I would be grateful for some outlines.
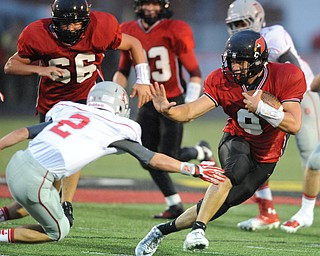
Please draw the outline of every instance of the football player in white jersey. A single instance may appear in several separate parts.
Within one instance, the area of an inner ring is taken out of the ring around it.
[[[154,168],[198,177],[206,181],[214,183],[220,178],[225,179],[220,170],[213,166],[204,163],[197,165],[179,161],[163,154],[152,152],[141,145],[141,128],[139,124],[129,118],[129,100],[126,91],[118,84],[111,82],[100,82],[90,90],[87,100],[87,105],[65,101],[56,104],[46,115],[46,122],[32,127],[22,128],[11,133],[0,140],[0,150],[17,143],[28,138],[32,138],[26,150],[21,150],[15,153],[8,164],[6,172],[6,178],[8,186],[13,197],[40,224],[34,224],[17,227],[0,231],[0,242],[31,243],[39,242],[60,241],[69,233],[70,225],[61,205],[58,191],[53,187],[54,182],[71,175],[89,163],[105,155],[127,152],[131,154],[145,165],[149,165]]]
[[[265,39],[267,43],[269,51],[269,61],[274,62],[289,62],[301,68],[305,75],[307,83],[307,91],[301,103],[302,113],[302,126],[300,131],[296,137],[297,145],[300,153],[303,169],[306,169],[307,160],[312,151],[320,140],[320,130],[319,109],[320,103],[319,94],[310,91],[310,85],[314,77],[313,73],[308,64],[298,55],[291,37],[285,29],[280,25],[266,26],[264,9],[258,1],[252,0],[236,0],[229,6],[226,21],[228,31],[230,35],[242,30],[253,30],[260,33]],[[280,220],[274,206],[271,191],[267,182],[257,190],[253,199],[259,204],[259,209],[260,213],[257,217],[238,223],[239,229],[254,231],[252,230],[279,228]],[[304,190],[303,192],[301,209],[290,220],[285,222],[281,225],[281,229],[291,233],[296,231],[301,227],[307,227],[312,225],[313,221],[313,211],[316,201],[317,193],[315,194],[309,190]],[[312,179],[305,178],[304,182],[308,182],[307,187],[311,188],[315,188],[318,184]]]

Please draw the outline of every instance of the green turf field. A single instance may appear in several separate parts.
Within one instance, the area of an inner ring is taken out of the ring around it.
[[[0,255],[13,256],[31,255],[62,256],[100,255],[117,256],[134,255],[134,248],[152,226],[161,222],[151,218],[155,212],[163,210],[163,205],[127,204],[90,204],[74,203],[75,223],[69,234],[63,241],[43,244],[0,244]],[[210,223],[206,233],[210,243],[208,249],[202,252],[192,253],[183,252],[182,245],[188,230],[169,235],[162,243],[155,255],[164,256],[197,255],[228,255],[255,256],[259,255],[278,256],[297,256],[306,255],[311,256],[320,255],[320,238],[319,233],[320,219],[316,217],[313,227],[299,230],[296,234],[287,234],[278,229],[253,232],[240,231],[236,226],[237,222],[247,219],[257,213],[257,206],[246,204],[232,208],[229,212],[217,220]],[[275,205],[283,221],[290,217],[298,208],[298,206],[282,205]],[[1,228],[14,227],[21,224],[33,223],[32,218],[28,217],[23,219],[0,224]],[[0,199],[0,205],[6,204],[9,200]],[[320,216],[320,209],[316,208],[315,216]]]
[[[163,205],[131,204],[94,204],[74,203],[75,224],[70,233],[62,242],[35,245],[19,244],[0,244],[0,256],[41,255],[66,255],[70,256],[75,255],[79,256],[84,255],[134,255],[134,248],[139,241],[149,230],[152,226],[161,222],[150,217],[154,214],[163,210]],[[190,255],[239,255],[243,256],[270,255],[298,255],[320,255],[320,237],[319,233],[320,221],[320,210],[318,206],[315,211],[315,221],[312,228],[302,229],[296,234],[287,234],[279,230],[252,232],[239,231],[235,224],[258,214],[257,205],[246,204],[233,208],[226,214],[214,222],[210,223],[206,233],[210,242],[209,249],[203,252],[191,253],[182,252],[182,245],[188,230],[173,234],[166,238],[155,255],[171,256]],[[135,159],[128,155],[108,156],[88,165],[82,172],[82,176],[94,176],[128,178],[150,179],[149,173],[143,171]],[[211,143],[216,156],[216,148],[222,133],[224,121],[218,120],[208,120],[204,118],[186,124],[183,145],[193,145],[201,139],[206,139]],[[276,171],[271,180],[281,182],[285,181],[301,183],[302,175],[299,156],[295,144],[294,138],[291,138],[286,154],[279,163]],[[38,122],[36,118],[22,119],[0,119],[0,137],[13,129]],[[17,150],[25,147],[27,143],[23,144],[0,152],[0,174],[4,174],[6,164],[13,153]],[[288,219],[299,209],[299,205],[275,205],[282,221]],[[28,223],[35,223],[28,217],[23,219],[0,224],[1,229]],[[0,206],[6,204],[12,200],[0,198]],[[172,175],[177,181],[185,176],[177,175]]]

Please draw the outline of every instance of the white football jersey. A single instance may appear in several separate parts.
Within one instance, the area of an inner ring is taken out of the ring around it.
[[[269,56],[268,60],[272,62],[278,62],[278,58],[283,54],[287,52],[289,49],[298,60],[301,68],[305,75],[306,80],[307,84],[307,90],[310,90],[310,85],[314,77],[314,75],[310,67],[307,62],[306,62],[299,56],[295,47],[292,39],[288,32],[280,25],[276,25],[268,27],[262,28],[261,35],[265,38],[268,48],[269,52]]]
[[[86,165],[102,156],[110,154],[119,153],[115,148],[107,147],[113,142],[124,139],[135,141],[141,144],[141,128],[139,124],[132,120],[114,115],[111,111],[102,110],[85,105],[66,101],[62,101],[54,106],[46,115],[47,120],[51,118],[53,122],[44,128],[29,144],[28,148],[35,159],[45,168],[54,175],[55,179],[60,179],[66,176],[69,176],[78,171]]]

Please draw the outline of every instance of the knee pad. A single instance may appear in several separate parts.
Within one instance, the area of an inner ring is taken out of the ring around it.
[[[310,156],[308,159],[307,166],[310,169],[315,171],[320,172],[320,151],[314,151]]]
[[[63,238],[69,234],[70,230],[70,225],[68,220],[66,216],[64,216],[59,223],[59,228],[56,229],[58,230],[50,230],[50,232],[47,232],[47,234],[52,241],[59,241],[63,240]]]

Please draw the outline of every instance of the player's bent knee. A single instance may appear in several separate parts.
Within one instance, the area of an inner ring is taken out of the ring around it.
[[[63,216],[65,217],[59,222],[59,225],[56,230],[52,231],[53,232],[48,232],[47,234],[52,241],[60,241],[64,239],[64,237],[65,237],[69,234],[70,230],[70,225],[68,220],[67,217]]]
[[[307,166],[309,170],[310,169],[318,172],[320,172],[320,152],[316,151],[317,152],[313,152],[310,156],[308,160]]]
[[[250,170],[250,160],[248,156],[249,155],[241,154],[243,155],[239,155],[238,157],[231,166],[227,166],[225,169],[225,176],[227,176],[230,180],[233,186],[235,186],[241,184],[244,179],[247,175],[249,170]]]

